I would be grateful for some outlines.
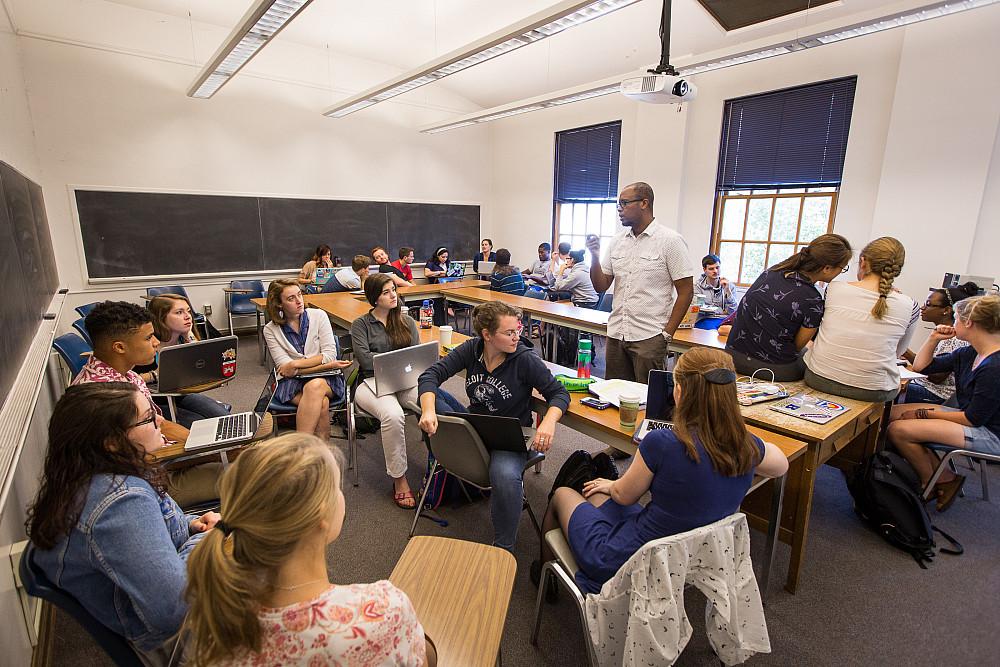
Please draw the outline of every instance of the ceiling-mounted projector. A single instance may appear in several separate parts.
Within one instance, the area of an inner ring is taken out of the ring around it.
[[[622,80],[620,87],[620,92],[627,97],[634,100],[647,103],[664,104],[685,102],[696,99],[698,88],[681,77],[667,74],[648,73],[643,75]]]

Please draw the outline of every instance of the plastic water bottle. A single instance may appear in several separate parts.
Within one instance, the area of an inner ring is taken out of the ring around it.
[[[592,341],[587,339],[581,339],[579,342],[577,362],[577,378],[590,378],[592,366]]]
[[[420,320],[419,327],[425,329],[429,329],[432,327],[433,317],[433,307],[430,300],[424,300],[420,309]]]

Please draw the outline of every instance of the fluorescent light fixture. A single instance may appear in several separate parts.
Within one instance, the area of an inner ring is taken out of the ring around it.
[[[526,18],[465,46],[437,58],[417,68],[386,81],[368,90],[350,97],[324,110],[323,115],[331,117],[340,117],[408,91],[534,42],[544,39],[567,29],[634,3],[639,0],[565,0],[555,6]]]
[[[737,53],[676,68],[680,76],[687,76],[782,55],[918,22],[985,6],[1000,3],[1000,0],[949,0],[877,18],[866,22],[839,28],[831,32],[815,34],[788,42],[742,53]],[[508,104],[479,111],[421,127],[419,131],[423,133],[434,133],[468,126],[518,114],[619,92],[620,80],[636,75],[632,73],[625,75]]]
[[[272,38],[293,18],[312,1],[310,0],[260,0],[248,11],[209,61],[202,69],[195,80],[187,89],[187,96],[208,99],[227,82]]]

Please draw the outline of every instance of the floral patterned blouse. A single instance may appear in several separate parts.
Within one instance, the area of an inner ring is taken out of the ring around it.
[[[332,586],[315,599],[281,608],[263,608],[259,614],[264,634],[262,652],[248,654],[239,659],[224,661],[220,664],[227,667],[248,666],[301,665],[311,667],[421,666],[425,657],[425,634],[411,603],[404,593],[386,580],[374,583]]]

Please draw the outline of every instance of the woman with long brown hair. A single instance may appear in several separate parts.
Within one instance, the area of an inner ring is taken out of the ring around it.
[[[726,345],[726,351],[732,356],[737,372],[749,375],[760,369],[772,370],[777,381],[794,381],[802,378],[806,369],[801,353],[819,328],[824,311],[824,297],[815,286],[815,282],[829,282],[847,270],[853,250],[846,238],[836,234],[825,234],[816,238],[794,255],[764,271],[745,294],[738,307]]]
[[[185,627],[193,631],[192,662],[198,665],[403,665],[417,667],[437,664],[409,598],[387,580],[371,584],[331,585],[326,562],[326,547],[339,536],[345,516],[345,499],[341,489],[341,467],[330,448],[314,436],[291,433],[246,450],[227,471],[221,482],[221,517],[215,528],[192,553],[187,563],[187,599],[191,606]]]
[[[167,472],[150,455],[164,445],[160,425],[163,421],[147,398],[134,384],[123,382],[94,382],[69,387],[55,406],[48,427],[49,442],[40,489],[28,512],[27,531],[36,548],[34,561],[55,584],[75,597],[95,618],[128,641],[151,664],[165,664],[171,653],[170,640],[180,629],[187,607],[182,598],[185,581],[185,560],[198,538],[213,527],[220,516],[212,511],[201,517],[185,515],[167,493]]]
[[[332,252],[330,247],[325,244],[320,244],[316,249],[312,257],[303,267],[298,277],[297,281],[307,293],[315,293],[317,290],[314,285],[316,278],[317,268],[333,268],[333,263],[331,257]]]
[[[900,390],[900,371],[896,361],[906,350],[920,316],[920,309],[915,300],[894,290],[892,281],[901,274],[905,257],[904,247],[896,238],[882,237],[869,243],[860,253],[856,282],[834,282],[827,287],[825,298],[825,313],[814,344],[805,358],[806,365],[805,382],[814,389],[858,400],[880,402],[892,400]]]
[[[601,478],[585,483],[583,495],[568,487],[556,488],[543,521],[543,533],[561,526],[581,570],[574,575],[587,592],[597,592],[644,543],[713,523],[737,511],[756,474],[775,478],[787,471],[787,459],[775,445],[764,442],[747,432],[738,404],[732,359],[722,351],[709,348],[693,348],[681,356],[673,371],[675,403],[672,429],[653,430],[642,441],[632,464],[620,479],[613,481]],[[645,507],[636,503],[648,491],[652,495]],[[538,577],[540,562],[532,567],[533,579]],[[542,561],[552,559],[543,545]]]

